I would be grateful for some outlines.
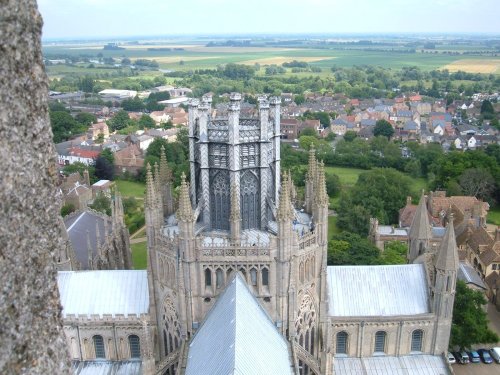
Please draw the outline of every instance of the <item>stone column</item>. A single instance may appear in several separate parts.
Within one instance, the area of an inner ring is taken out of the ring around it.
[[[206,225],[210,225],[210,208],[209,167],[208,144],[208,115],[209,107],[207,103],[202,103],[199,107],[199,147],[201,170],[200,174],[203,203],[203,221]],[[191,194],[196,191],[194,187],[191,187]],[[193,181],[192,179],[191,185],[193,185]]]
[[[235,185],[235,188],[239,193],[240,189],[240,148],[239,144],[240,140],[239,125],[240,109],[241,93],[231,93],[228,114],[228,136],[229,146],[228,153],[230,180],[229,182],[231,186]]]
[[[199,99],[192,99],[189,103],[188,116],[189,143],[189,150],[190,172],[190,179],[191,183],[190,188],[190,194],[194,202],[196,202],[196,183],[197,185],[195,170],[195,147],[196,125],[196,121],[198,121],[198,115]]]
[[[42,61],[41,44],[42,19],[33,0],[6,0],[0,2],[0,34],[2,38],[0,49],[0,167],[2,173],[0,187],[0,246],[1,250],[0,265],[0,349],[0,374],[70,374],[69,355],[63,332],[59,296],[56,280],[56,256],[65,248],[59,224],[61,201],[56,199],[57,161],[48,112],[48,84]]]
[[[281,178],[280,163],[280,136],[281,132],[280,127],[280,110],[281,98],[275,97],[270,97],[270,111],[271,117],[274,122],[274,134],[273,139],[275,155],[275,196],[274,198],[277,203],[279,199],[279,187],[281,183],[280,178]]]
[[[260,220],[261,218],[260,226],[263,230],[267,225],[267,205],[266,200],[268,195],[269,183],[269,165],[270,161],[268,159],[269,135],[268,131],[269,125],[269,102],[264,98],[260,98],[259,103],[260,127],[260,170],[259,169],[260,177]]]

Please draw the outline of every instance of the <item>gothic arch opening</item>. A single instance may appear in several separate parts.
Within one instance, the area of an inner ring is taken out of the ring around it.
[[[210,185],[211,195],[210,199],[211,203],[211,225],[213,229],[229,230],[230,199],[229,176],[227,170],[221,170],[212,175]]]
[[[308,294],[304,294],[301,300],[297,319],[295,323],[296,332],[298,343],[306,350],[313,355],[315,354],[316,324],[316,309],[312,297]]]
[[[242,229],[260,228],[260,208],[259,185],[259,178],[251,171],[245,171],[242,175],[240,181],[240,189],[241,201],[240,205],[242,216]]]

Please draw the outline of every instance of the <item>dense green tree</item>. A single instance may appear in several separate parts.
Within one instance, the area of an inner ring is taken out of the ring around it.
[[[328,265],[367,265],[378,264],[378,260],[380,252],[378,248],[372,244],[366,239],[354,233],[346,232],[342,232],[341,234],[334,236],[328,245]]]
[[[86,76],[79,79],[78,85],[78,89],[84,92],[89,93],[93,92],[94,86],[94,79],[90,77]]]
[[[299,95],[295,95],[294,98],[294,102],[298,105],[300,105],[304,103],[305,102],[305,98],[304,95],[300,94]]]
[[[347,142],[351,142],[357,137],[357,133],[354,131],[346,131],[344,135],[343,134],[343,139]]]
[[[238,80],[247,80],[251,78],[255,75],[255,71],[254,67],[240,64],[229,63],[224,67],[223,74],[228,78]]]
[[[480,113],[483,115],[488,113],[489,114],[494,114],[495,112],[492,103],[488,100],[484,100],[481,105]]]
[[[300,136],[312,136],[317,138],[317,131],[315,129],[309,128],[305,128],[300,132]]]
[[[121,106],[124,110],[129,111],[140,111],[144,109],[145,107],[144,102],[137,96],[134,98],[126,99],[122,101]]]
[[[491,195],[495,188],[495,181],[490,172],[483,168],[471,168],[464,171],[460,176],[458,180],[462,191],[463,191],[464,195],[474,196],[479,199],[487,201],[491,199]]]
[[[411,180],[402,173],[390,168],[377,168],[360,174],[357,182],[351,191],[349,197],[342,199],[338,212],[338,220],[337,224],[339,228],[347,230],[363,235],[367,235],[369,227],[369,217],[376,217],[381,224],[387,224],[396,223],[398,219],[399,209],[404,206],[407,197],[410,193]]]
[[[84,133],[88,128],[74,119],[68,112],[64,111],[50,111],[49,113],[53,134],[54,142],[57,143],[68,140],[69,138],[74,136],[78,134]]]
[[[109,120],[108,121],[108,125],[112,131],[119,130],[126,128],[131,122],[131,121],[126,110],[120,110]]]
[[[111,216],[111,200],[108,196],[101,192],[99,192],[94,199],[93,203],[88,206],[91,208],[97,211],[104,213],[109,216]]]
[[[75,116],[75,120],[81,124],[87,126],[89,126],[97,122],[97,117],[93,114],[86,112],[80,112]]]
[[[496,343],[499,339],[498,335],[489,329],[487,315],[483,308],[487,301],[482,292],[471,289],[461,280],[457,280],[452,322],[450,343],[450,347],[470,348],[475,344]]]
[[[407,264],[407,249],[408,249],[407,245],[402,243],[398,241],[391,241],[386,243],[384,249],[380,255],[379,264],[387,265],[400,264]]]
[[[388,138],[389,139],[393,136],[394,132],[394,129],[391,124],[387,121],[382,119],[383,120],[378,120],[374,128],[374,135],[377,136],[383,136]]]
[[[143,114],[140,118],[138,122],[138,125],[139,129],[151,129],[156,127],[156,123],[155,122],[149,115]]]
[[[326,173],[325,177],[326,183],[327,192],[330,198],[338,195],[339,194],[341,189],[341,185],[339,177],[335,174],[331,173]]]

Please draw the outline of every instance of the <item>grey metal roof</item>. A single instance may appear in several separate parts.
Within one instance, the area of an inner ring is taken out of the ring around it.
[[[142,375],[142,363],[140,360],[120,361],[96,360],[91,361],[75,361],[72,363],[73,373],[76,375]]]
[[[220,295],[216,303],[197,332],[189,346],[186,370],[185,375],[214,374],[220,375],[237,374],[271,374],[275,375],[286,374],[292,374],[292,369],[287,342],[276,329],[272,321],[254,297],[241,277],[237,275],[226,287],[225,291]]]
[[[448,374],[447,367],[442,357],[429,355],[406,355],[408,356],[395,357],[385,356],[357,358],[341,357],[336,357],[333,362],[334,372],[337,375],[441,375]]]
[[[99,225],[99,243],[102,245],[105,241],[105,233],[104,218],[92,212],[85,211],[71,216],[67,216],[64,221],[67,232],[77,259],[83,269],[88,269],[88,253],[87,230],[89,234],[90,243],[94,258],[97,254],[97,246],[96,225]],[[111,233],[112,229],[111,221],[108,221],[108,233]]]
[[[145,270],[107,270],[105,271],[64,271],[58,272],[58,284],[61,303],[63,307],[62,313],[64,318],[69,314],[86,316],[107,314],[112,315],[139,315],[148,313],[149,301],[149,295],[147,279],[147,274]]]
[[[459,280],[461,280],[467,283],[470,283],[482,288],[486,290],[486,285],[472,266],[466,263],[460,262],[457,276]]]
[[[329,316],[344,316],[355,317],[413,315],[429,313],[428,298],[428,292],[424,264],[411,264],[409,265],[370,266],[329,266],[327,271],[328,275],[329,311]]]

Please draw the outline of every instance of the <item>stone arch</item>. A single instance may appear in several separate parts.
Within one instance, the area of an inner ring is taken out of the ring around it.
[[[304,281],[304,264],[305,263],[301,262],[299,264],[299,279],[302,284]]]
[[[304,269],[305,278],[306,280],[310,280],[310,263],[309,259],[306,259]]]
[[[167,355],[177,349],[179,344],[181,335],[180,330],[180,326],[177,313],[173,301],[167,297],[164,302],[162,310],[163,329],[163,333],[164,355]]]
[[[247,170],[241,175],[240,184],[240,204],[242,215],[242,230],[253,228],[260,228],[260,215],[259,180],[257,176],[253,171]]]
[[[176,284],[175,281],[175,270],[173,262],[169,262],[169,277],[170,285],[172,285],[172,286]]]

